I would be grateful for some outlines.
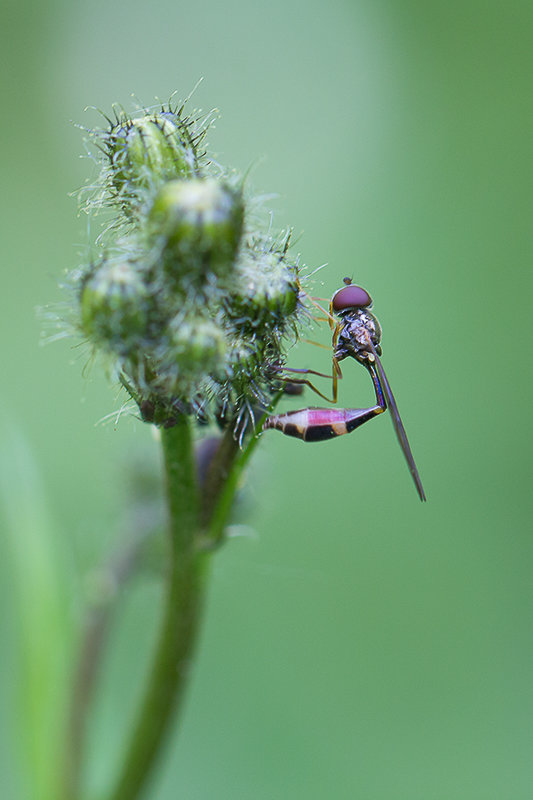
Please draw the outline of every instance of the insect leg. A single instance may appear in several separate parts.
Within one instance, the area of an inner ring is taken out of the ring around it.
[[[333,399],[333,401],[321,392],[310,380],[303,378],[295,378],[289,375],[286,379],[282,377],[280,380],[285,380],[289,383],[297,384],[302,385],[306,385],[319,396],[327,402],[335,402]],[[315,374],[319,375],[323,377],[331,378],[331,376],[320,373],[315,373],[310,370],[290,370],[294,372],[298,371],[298,372]]]
[[[309,374],[330,379],[331,379],[331,375],[319,372],[311,369],[303,368],[291,368],[284,365],[283,370],[285,372],[290,372],[302,374]]]
[[[342,373],[337,359],[334,355],[332,358],[332,371],[331,375],[323,373],[310,369],[304,369],[283,367],[283,371],[308,375],[313,375],[326,378],[331,379],[332,383],[332,398],[330,399],[314,386],[312,382],[307,379],[289,378],[292,383],[301,383],[306,385],[310,388],[323,399],[334,404],[337,402],[338,392],[338,380],[342,378]]]
[[[323,349],[325,349],[330,350],[330,346],[305,338],[300,338],[299,341],[319,347]]]

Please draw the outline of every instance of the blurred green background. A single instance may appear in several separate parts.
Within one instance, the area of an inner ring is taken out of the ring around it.
[[[133,91],[145,105],[176,90],[184,97],[204,77],[190,105],[223,112],[208,141],[221,162],[245,171],[253,163],[252,183],[260,192],[276,193],[274,225],[294,225],[303,260],[312,267],[328,262],[316,291],[329,297],[346,273],[370,290],[383,330],[383,361],[397,397],[429,500],[420,505],[386,415],[342,440],[309,446],[273,433],[265,437],[249,476],[242,517],[252,535],[230,541],[215,560],[202,638],[182,729],[170,746],[148,796],[153,800],[208,799],[519,800],[533,797],[533,641],[531,441],[531,337],[533,7],[530,2],[483,0],[282,0],[239,2],[87,2],[3,0],[1,32],[2,310],[0,613],[0,768],[4,798],[31,798],[26,752],[47,762],[38,739],[47,725],[52,739],[65,685],[65,654],[56,642],[79,618],[84,576],[109,552],[121,526],[128,464],[138,458],[158,463],[157,447],[148,427],[124,418],[118,426],[94,424],[121,404],[97,367],[82,375],[86,357],[69,339],[41,348],[42,323],[34,309],[63,298],[57,285],[65,271],[87,257],[88,224],[68,195],[92,175],[75,122],[99,124],[88,104],[109,111],[114,100],[127,104]],[[93,717],[88,782],[94,797],[101,796],[114,774],[157,623],[159,584],[148,574],[123,598]],[[372,397],[365,373],[347,364],[340,398],[343,406],[365,405]],[[292,365],[326,369],[327,351],[301,346],[291,357]]]

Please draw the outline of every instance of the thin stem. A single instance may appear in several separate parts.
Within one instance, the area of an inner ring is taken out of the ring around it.
[[[240,450],[231,429],[227,429],[214,454],[202,485],[202,504],[199,503],[197,475],[188,420],[182,416],[174,427],[162,430],[162,439],[170,540],[170,561],[161,628],[152,668],[136,726],[111,800],[134,800],[140,796],[164,742],[185,689],[202,607],[204,577],[210,551],[221,543],[240,478],[259,440],[264,414],[244,450]],[[114,605],[109,603],[91,610],[87,623],[73,689],[67,741],[63,793],[64,800],[77,800],[80,796],[80,780],[84,750],[86,721],[90,708],[96,678]],[[136,564],[146,536],[145,530],[115,556],[106,570],[118,588],[127,580]],[[280,398],[281,391],[273,400],[270,413]]]
[[[104,601],[91,605],[87,611],[78,658],[76,666],[70,699],[66,733],[62,796],[67,800],[74,800],[81,796],[81,786],[83,759],[85,748],[87,721],[102,659],[112,620],[120,595],[126,584],[136,571],[148,537],[153,531],[154,515],[152,511],[147,519],[146,509],[135,506],[129,520],[128,529],[131,536],[103,567],[99,571],[100,576],[110,588],[110,593]],[[132,527],[137,529],[131,534]]]
[[[166,738],[183,695],[190,669],[202,606],[205,572],[209,555],[199,551],[196,545],[199,527],[198,514],[198,498],[189,422],[183,415],[174,427],[161,430],[162,439],[168,508],[171,552],[162,623],[151,672],[140,712],[115,790],[111,795],[111,800],[133,800],[140,796]]]
[[[210,558],[209,551],[222,542],[224,531],[240,477],[257,443],[266,413],[259,422],[246,448],[242,452],[235,441],[231,430],[226,431],[212,460],[202,491],[202,508],[199,502],[197,479],[189,423],[185,416],[179,416],[176,426],[161,431],[163,449],[170,536],[170,563],[162,623],[151,672],[135,729],[114,791],[109,800],[135,800],[139,798],[154,767],[184,694],[198,630],[202,606],[206,568]],[[280,397],[280,392],[273,401],[272,408]],[[206,533],[209,547],[204,547]]]
[[[219,441],[218,447],[209,466],[202,489],[202,505],[200,517],[203,528],[208,528],[215,508],[226,485],[231,476],[235,462],[241,453],[232,428],[228,427]]]
[[[251,438],[244,450],[235,449],[232,453],[232,462],[225,477],[225,481],[220,483],[218,490],[214,495],[208,520],[208,537],[211,548],[215,548],[223,542],[224,532],[241,476],[250,458],[258,444],[264,421],[272,412],[283,395],[283,391],[279,391],[273,398],[268,411],[263,414],[257,423]],[[233,433],[226,431],[225,439],[229,435],[233,441]]]

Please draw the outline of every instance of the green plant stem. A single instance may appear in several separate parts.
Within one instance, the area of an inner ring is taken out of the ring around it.
[[[161,431],[168,507],[169,511],[170,561],[162,622],[152,668],[138,718],[116,787],[110,796],[112,800],[134,800],[140,796],[166,738],[183,695],[189,673],[202,607],[205,573],[209,555],[196,547],[199,529],[197,485],[189,422],[183,415],[175,426]]]
[[[224,531],[241,477],[253,453],[259,442],[263,424],[266,418],[274,410],[284,392],[280,391],[273,398],[269,409],[260,418],[257,423],[253,434],[244,450],[239,450],[235,442],[231,431],[226,431],[225,438],[229,436],[233,443],[233,447],[228,443],[228,447],[231,454],[231,465],[226,471],[225,480],[219,483],[216,493],[213,493],[212,503],[210,509],[208,525],[208,540],[211,548],[215,548],[221,545],[224,539]],[[224,439],[218,453],[217,458],[224,445]]]
[[[226,431],[212,460],[202,492],[202,503],[200,507],[189,420],[180,416],[175,426],[161,431],[164,459],[171,553],[162,624],[151,672],[135,729],[114,791],[109,800],[136,800],[141,794],[159,755],[184,693],[188,677],[201,614],[206,570],[212,549],[221,543],[241,475],[258,442],[258,435],[266,414],[260,420],[252,437],[244,451],[239,449],[231,429]],[[272,408],[280,398],[280,392],[273,401]]]
[[[149,525],[143,525],[141,530],[136,530],[131,536],[131,526],[138,522],[140,508],[133,507],[130,522],[130,539],[123,544],[106,565],[98,571],[112,589],[110,595],[96,604],[90,605],[87,610],[71,692],[67,722],[63,774],[62,797],[66,800],[75,800],[81,796],[83,758],[85,751],[87,722],[104,651],[116,607],[122,591],[127,583],[135,574],[148,536],[152,532]]]
[[[233,434],[233,429],[229,426],[219,441],[218,447],[209,465],[202,489],[202,506],[200,514],[200,519],[202,526],[207,532],[210,528],[212,519],[220,497],[231,478],[235,463],[241,452]]]

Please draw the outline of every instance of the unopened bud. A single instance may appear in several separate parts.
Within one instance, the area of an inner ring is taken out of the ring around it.
[[[265,328],[272,329],[276,327],[283,331],[287,319],[297,310],[298,288],[295,268],[287,264],[280,253],[274,251],[258,252],[247,250],[239,262],[235,276],[235,288],[227,305],[228,314],[239,326],[243,331],[254,332]]]
[[[81,295],[81,324],[85,335],[99,344],[107,344],[110,348],[122,353],[128,352],[146,328],[147,316],[147,293],[140,274],[128,261],[102,263],[85,282]]]
[[[168,180],[192,175],[196,166],[196,151],[186,124],[173,114],[168,112],[160,115],[151,115],[126,121],[112,129],[107,138],[107,147],[112,173],[112,181],[121,200],[126,201],[137,197],[140,190],[156,186]]]
[[[162,245],[168,273],[178,279],[186,275],[192,278],[204,278],[207,272],[212,272],[220,277],[229,273],[233,266],[243,227],[243,206],[241,193],[214,179],[171,180],[161,188],[151,208],[148,225],[151,238]]]
[[[213,321],[197,315],[189,318],[178,318],[170,325],[170,345],[167,358],[177,370],[178,381],[182,378],[187,380],[220,375],[223,370],[227,344],[224,331]]]

